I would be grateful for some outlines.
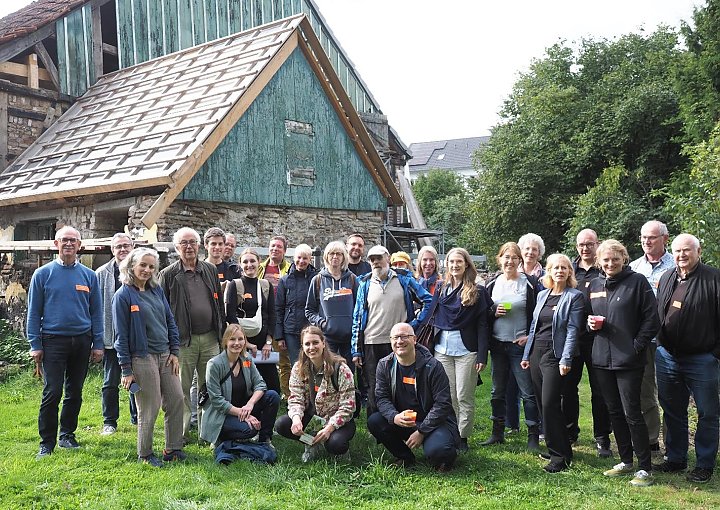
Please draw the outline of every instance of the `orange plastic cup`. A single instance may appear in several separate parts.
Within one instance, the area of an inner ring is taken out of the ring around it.
[[[416,421],[417,413],[418,412],[412,411],[405,411],[404,413],[404,417],[413,421]]]

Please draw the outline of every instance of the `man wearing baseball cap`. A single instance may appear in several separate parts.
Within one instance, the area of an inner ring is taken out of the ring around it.
[[[400,274],[390,268],[390,256],[388,250],[379,244],[369,249],[368,256],[372,271],[360,278],[353,318],[351,349],[354,363],[362,368],[364,378],[369,388],[367,412],[369,416],[377,410],[375,399],[375,375],[379,360],[391,353],[390,334],[392,327],[399,322],[407,322],[416,330],[427,316],[432,297],[411,275]],[[416,318],[413,300],[421,302],[422,306]]]

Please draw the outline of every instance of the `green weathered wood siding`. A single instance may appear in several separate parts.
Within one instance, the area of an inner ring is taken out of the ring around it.
[[[56,21],[58,61],[58,70],[60,82],[61,92],[76,96],[82,95],[95,80],[92,52],[92,28],[91,5],[84,5]]]
[[[326,53],[330,56],[332,64],[342,81],[344,87],[358,111],[381,111],[375,103],[321,19],[313,4],[308,0],[115,0],[117,13],[120,68],[129,67],[159,56],[181,50],[273,21],[301,13],[306,14]]]
[[[179,198],[208,201],[285,206],[297,206],[334,209],[384,211],[387,203],[361,160],[324,91],[301,51],[296,49],[194,177]],[[285,137],[285,120],[312,124],[314,134],[312,144],[315,178],[314,187],[287,185],[287,159]]]

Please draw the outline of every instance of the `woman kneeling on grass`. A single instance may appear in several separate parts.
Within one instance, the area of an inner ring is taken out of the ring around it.
[[[544,468],[547,472],[556,473],[567,469],[571,464],[573,455],[567,422],[562,410],[562,395],[567,393],[572,380],[565,376],[570,373],[573,361],[579,354],[577,342],[579,333],[584,327],[584,295],[574,288],[576,284],[571,260],[563,254],[554,254],[547,258],[546,274],[543,278],[543,284],[546,288],[539,293],[521,364],[522,369],[530,369],[536,397],[545,427],[545,441],[549,451],[549,462]]]
[[[321,329],[315,326],[307,326],[301,333],[301,352],[299,361],[293,366],[290,378],[290,386],[291,394],[288,400],[288,415],[277,419],[276,430],[280,435],[292,439],[299,440],[311,418],[316,415],[325,420],[325,426],[316,433],[311,445],[306,445],[302,458],[303,463],[318,457],[322,444],[330,455],[338,456],[346,454],[349,450],[349,443],[357,430],[353,417],[356,406],[353,375],[343,357],[332,352],[327,346]]]
[[[163,461],[185,460],[187,455],[182,451],[183,395],[179,377],[179,336],[178,329],[167,300],[157,281],[158,255],[156,251],[146,248],[136,248],[120,263],[120,281],[122,285],[113,298],[113,324],[115,332],[115,347],[122,372],[122,386],[134,390],[138,413],[138,436],[137,443],[138,461],[162,468],[163,462],[154,455],[152,447],[154,426],[161,406],[165,415],[165,447],[163,454]]]
[[[270,445],[273,424],[277,415],[280,399],[276,391],[267,389],[266,384],[247,351],[248,341],[240,324],[229,324],[222,338],[222,352],[207,362],[206,383],[208,401],[205,405],[200,431],[200,438],[219,447],[223,441],[247,441],[258,435],[258,442]]]

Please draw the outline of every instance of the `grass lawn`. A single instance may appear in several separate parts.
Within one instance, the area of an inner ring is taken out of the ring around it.
[[[571,470],[550,476],[541,469],[544,462],[524,449],[524,436],[510,436],[505,444],[479,448],[478,443],[489,435],[489,373],[483,374],[486,384],[478,388],[476,430],[470,441],[471,451],[460,458],[453,473],[439,475],[421,463],[417,469],[406,473],[387,466],[389,458],[368,435],[363,418],[351,447],[352,463],[344,464],[325,459],[304,466],[299,460],[303,445],[276,436],[274,440],[280,460],[272,467],[239,462],[227,467],[214,464],[210,447],[188,446],[189,462],[158,469],[136,463],[135,428],[129,424],[126,396],[121,402],[121,421],[117,435],[101,437],[100,371],[94,368],[86,381],[83,405],[77,437],[83,447],[77,451],[56,450],[54,455],[37,462],[34,458],[38,448],[37,417],[42,384],[25,372],[0,385],[0,510],[31,508],[54,509],[215,509],[242,508],[263,509],[368,508],[377,509],[536,508],[593,509],[720,508],[720,473],[704,486],[694,486],[679,475],[656,475],[656,485],[648,488],[631,488],[628,478],[608,479],[601,473],[619,459],[599,460],[595,454],[590,425],[589,392],[585,378],[582,384],[581,438]],[[161,430],[156,429],[156,452],[162,448]]]

